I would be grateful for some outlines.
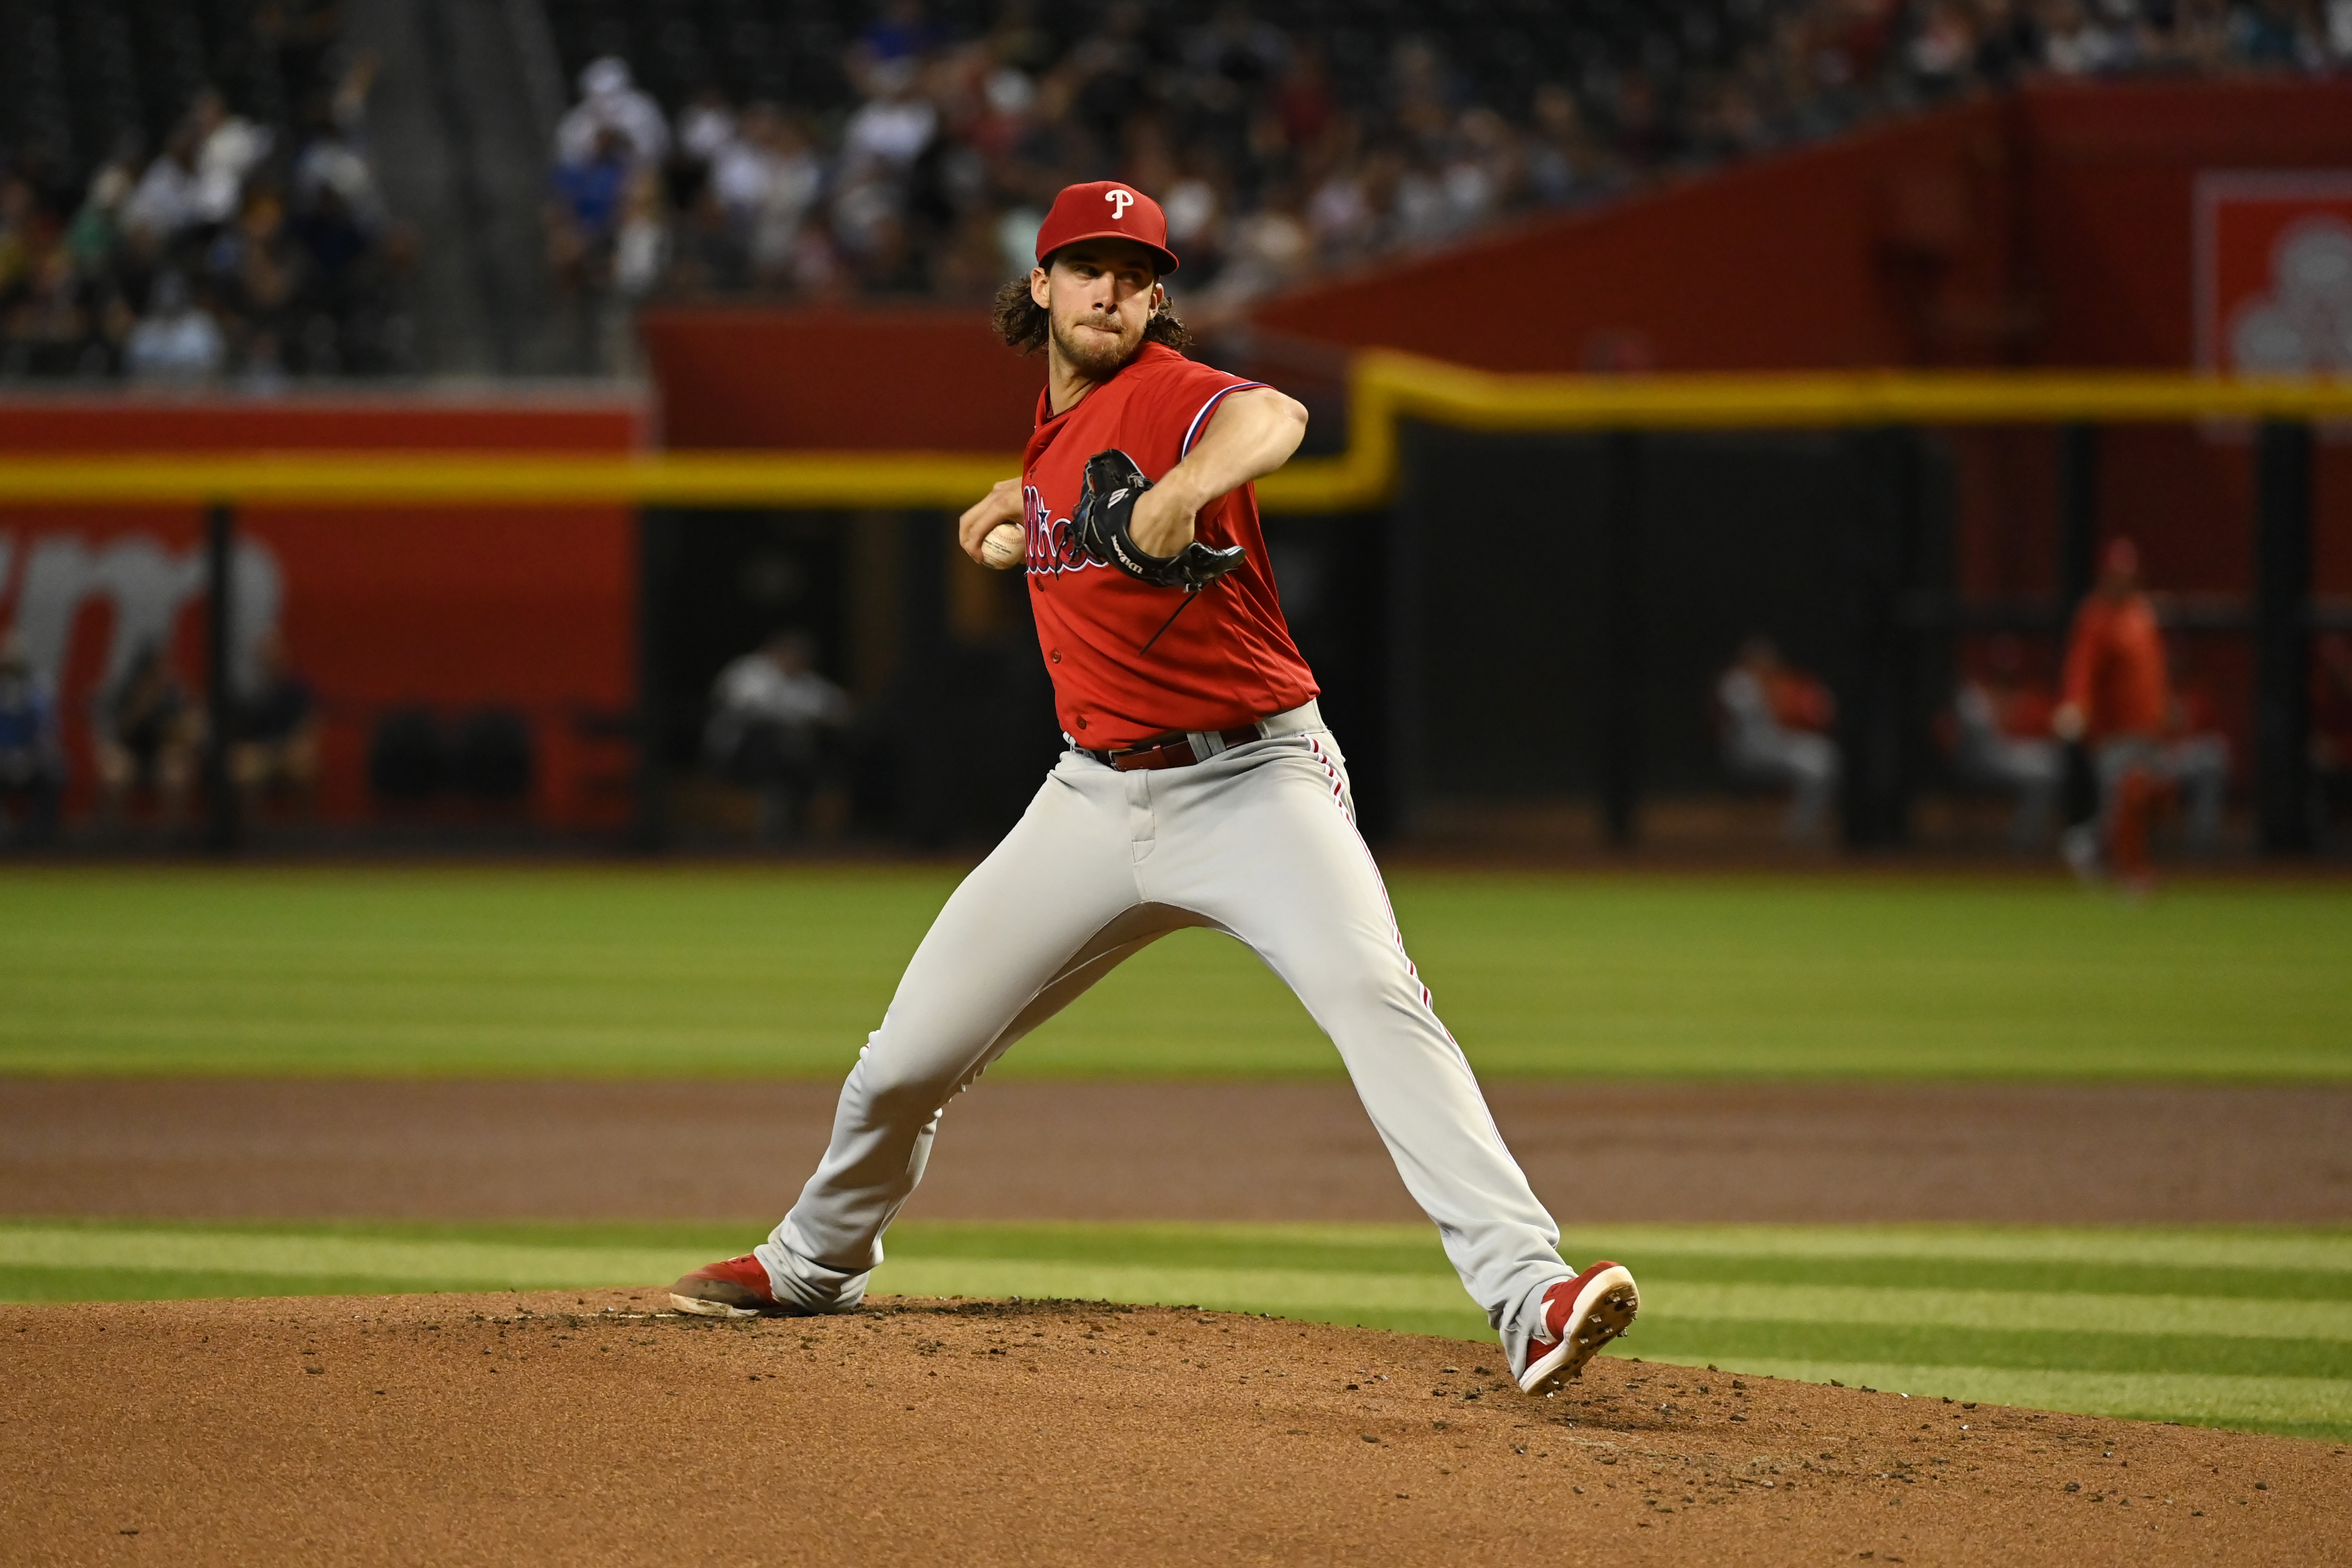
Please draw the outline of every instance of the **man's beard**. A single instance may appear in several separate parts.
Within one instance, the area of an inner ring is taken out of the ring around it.
[[[1103,380],[1125,365],[1141,345],[1142,334],[1139,328],[1131,340],[1123,334],[1117,337],[1074,323],[1067,324],[1055,319],[1049,325],[1056,349],[1072,368],[1089,379]],[[1084,320],[1098,320],[1104,318],[1090,316]]]

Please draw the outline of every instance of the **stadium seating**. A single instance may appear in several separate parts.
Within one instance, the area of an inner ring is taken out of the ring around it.
[[[1271,0],[1247,8],[1251,18],[1291,35],[1319,39],[1328,54],[1336,94],[1350,109],[1375,109],[1393,46],[1407,36],[1426,38],[1506,110],[1524,109],[1528,94],[1542,80],[1586,78],[1636,66],[1658,78],[1722,68],[1769,32],[1774,14],[1800,8],[1789,0],[1673,0],[1665,5],[1612,0]],[[714,83],[737,100],[764,97],[822,111],[850,107],[856,95],[840,62],[869,14],[861,4],[772,7],[747,0],[548,0],[547,12],[564,63],[572,74],[594,57],[614,55],[631,61],[645,86],[666,104],[678,106]],[[1104,24],[1101,8],[1049,3],[1031,8],[1037,30],[1055,45],[1076,42]],[[927,7],[930,23],[944,35],[983,35],[1009,8],[972,0],[951,0]],[[1206,19],[1201,13],[1162,8],[1151,30],[1171,32]]]
[[[201,89],[217,87],[242,113],[267,126],[289,126],[334,33],[333,7],[314,1],[266,6],[237,0],[0,0],[0,147],[67,181],[75,181],[132,144],[151,151],[163,143]]]

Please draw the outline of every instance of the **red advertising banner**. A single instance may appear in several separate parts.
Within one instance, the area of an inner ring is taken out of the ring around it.
[[[273,646],[312,695],[320,759],[316,810],[327,821],[492,812],[563,827],[617,822],[625,815],[631,757],[625,721],[634,698],[635,529],[626,509],[289,508],[249,507],[239,516],[232,580],[231,675],[244,694],[259,691]],[[194,507],[0,507],[0,628],[55,700],[67,757],[68,814],[89,810],[98,772],[94,738],[115,710],[108,707],[144,654],[159,653],[189,713],[182,741],[203,721],[204,520]],[[322,449],[621,451],[639,445],[644,422],[633,404],[395,400],[282,403],[73,399],[0,402],[0,451],[61,453]],[[454,759],[468,734],[502,743],[507,792],[494,800],[469,798]],[[404,798],[385,799],[380,763],[388,727],[404,743]]]
[[[2237,374],[2352,374],[2352,171],[2336,172],[2207,172],[2196,186],[2197,361],[2200,369]]]

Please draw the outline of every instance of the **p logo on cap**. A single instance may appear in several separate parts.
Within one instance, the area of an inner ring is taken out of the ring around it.
[[[1140,243],[1156,253],[1161,276],[1175,271],[1179,260],[1167,246],[1167,223],[1163,211],[1150,196],[1121,183],[1105,180],[1069,185],[1059,192],[1038,232],[1035,256],[1041,267],[1060,248],[1087,239],[1115,238]]]

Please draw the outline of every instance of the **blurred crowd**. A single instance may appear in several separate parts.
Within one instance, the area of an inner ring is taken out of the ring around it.
[[[373,68],[362,61],[313,98],[294,126],[264,125],[236,113],[217,89],[202,90],[160,147],[121,146],[81,184],[68,184],[37,157],[0,158],[0,375],[200,382],[228,379],[261,385],[292,376],[381,373],[414,368],[414,333],[404,288],[414,244],[386,213],[367,152],[364,116]]]
[[[1747,38],[1720,70],[1572,64],[1528,91],[1482,79],[1426,37],[1402,36],[1371,80],[1339,80],[1317,36],[1276,28],[1236,2],[1202,10],[1115,3],[1085,35],[1048,35],[1024,0],[1009,0],[977,37],[936,26],[913,0],[877,12],[844,62],[855,102],[829,112],[773,101],[731,102],[715,89],[665,109],[614,57],[590,62],[558,136],[547,231],[554,272],[572,296],[746,291],[805,297],[919,296],[976,303],[1028,264],[1036,227],[1055,190],[1076,180],[1123,177],[1160,198],[1168,213],[1187,309],[1208,313],[1286,285],[1307,270],[1449,241],[1518,213],[1580,204],[1659,172],[1712,163],[1831,134],[1875,115],[2006,85],[2031,75],[2331,70],[2352,59],[2352,0],[1732,0],[1727,11]]]

